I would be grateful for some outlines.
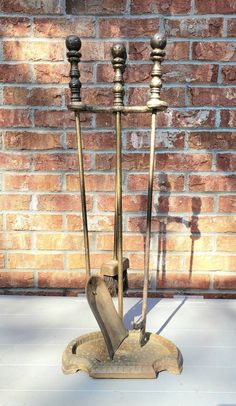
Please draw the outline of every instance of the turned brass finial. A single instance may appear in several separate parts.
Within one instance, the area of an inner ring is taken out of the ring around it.
[[[150,44],[152,48],[152,51],[150,55],[152,60],[154,63],[151,75],[152,77],[150,84],[150,91],[151,93],[149,101],[147,103],[148,108],[157,108],[160,104],[160,91],[162,86],[162,82],[161,77],[162,77],[161,66],[161,62],[164,60],[165,54],[164,48],[166,47],[166,41],[165,37],[160,34],[155,34],[151,39]]]
[[[124,45],[125,44],[116,44],[111,47],[112,62],[113,68],[115,73],[113,82],[114,82],[113,90],[114,96],[114,106],[123,106],[124,104],[123,100],[124,94],[124,89],[123,85],[124,85],[123,75],[125,68],[125,64],[127,56],[126,49]]]
[[[68,50],[67,55],[68,61],[69,61],[71,65],[70,76],[71,79],[69,84],[71,91],[71,103],[76,102],[80,102],[81,100],[80,92],[81,84],[80,79],[79,81],[80,75],[80,71],[79,73],[78,65],[80,61],[81,55],[80,51],[81,45],[81,41],[79,37],[74,35],[73,35],[66,37],[66,46]]]

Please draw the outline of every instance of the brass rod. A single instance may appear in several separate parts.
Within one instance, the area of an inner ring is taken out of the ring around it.
[[[151,125],[150,148],[149,178],[148,179],[148,195],[147,206],[146,229],[145,249],[144,268],[144,274],[143,297],[142,311],[142,315],[141,338],[140,336],[141,345],[145,345],[145,340],[146,320],[147,314],[148,292],[149,277],[150,257],[151,230],[152,212],[153,186],[154,171],[155,151],[155,144],[156,122],[156,112],[154,109],[152,113]]]
[[[82,144],[81,129],[80,120],[80,116],[79,112],[75,112],[76,131],[78,148],[78,156],[79,170],[80,188],[81,198],[82,214],[83,228],[84,242],[85,252],[86,274],[88,278],[91,274],[90,259],[89,243],[88,232],[87,216],[86,199],[85,189],[84,170],[83,159]]]
[[[116,219],[117,223],[116,228],[116,245],[118,260],[118,313],[121,319],[123,318],[123,256],[122,221],[122,166],[121,162],[122,156],[122,145],[121,122],[121,113],[117,111],[116,116],[116,165],[117,169],[116,192]]]
[[[125,114],[132,113],[150,113],[151,111],[151,107],[145,106],[95,106],[85,105],[79,102],[77,104],[76,102],[68,105],[68,109],[76,111],[85,112],[89,112],[93,113],[100,112],[121,112]],[[160,105],[155,106],[157,111],[161,111],[165,110],[168,106],[166,102],[162,101],[160,101]]]

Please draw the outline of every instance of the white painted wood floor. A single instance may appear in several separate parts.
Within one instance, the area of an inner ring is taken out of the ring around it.
[[[236,406],[236,300],[204,300],[199,298],[149,299],[148,331],[157,332],[174,342],[180,349],[184,358],[184,370],[180,376],[171,375],[166,372],[161,372],[156,380],[94,380],[81,371],[77,374],[64,376],[61,370],[61,355],[68,342],[82,334],[99,329],[85,298],[0,296],[0,406],[76,406],[81,405],[92,406],[122,406],[129,405],[140,406]],[[135,315],[140,315],[141,299],[130,299],[124,300],[125,321],[128,326]]]

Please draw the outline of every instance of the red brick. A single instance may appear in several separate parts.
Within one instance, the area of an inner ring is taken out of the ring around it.
[[[12,194],[14,195],[7,194],[9,195],[3,195],[3,193],[0,197],[0,210],[12,210],[16,211],[25,210],[29,210],[30,206],[31,196],[29,195],[20,195]]]
[[[81,211],[81,199],[79,195],[75,195],[61,194],[54,195],[52,194],[48,195],[44,195],[38,196],[38,202],[37,206],[38,210],[55,211],[53,210],[66,211]],[[91,210],[92,202],[91,197],[87,195],[86,199],[87,205],[87,210]]]
[[[142,273],[137,273],[132,271],[128,273],[128,283],[129,289],[142,289],[143,287],[143,280],[144,278]]]
[[[157,116],[157,122],[159,127],[187,127],[191,128],[200,127],[215,127],[215,111],[209,110],[171,110],[171,109],[166,112],[160,112]]]
[[[98,15],[103,14],[121,14],[125,12],[126,10],[126,0],[120,0],[117,2],[112,1],[114,0],[102,0],[98,2],[96,2],[89,0],[82,0],[78,1],[71,0],[67,2],[67,4],[66,11],[67,9],[67,14],[76,14],[74,15],[83,14],[94,14]]]
[[[113,100],[113,95],[112,88],[83,88],[83,100],[86,104],[95,105],[97,104],[99,99],[99,105],[104,106],[110,106]],[[69,101],[69,91],[67,97]]]
[[[73,17],[71,16],[66,18],[61,17],[59,18],[34,18],[34,35],[37,37],[45,37],[58,38],[65,37],[74,33],[80,37],[95,37],[95,22],[93,17]]]
[[[190,148],[199,149],[232,149],[236,148],[236,132],[210,132],[206,131],[208,132],[192,132],[189,137],[189,146]]]
[[[236,219],[232,216],[209,216],[207,217],[199,217],[198,222],[198,226],[202,233],[206,232],[221,233],[235,232],[236,226]]]
[[[37,249],[48,250],[79,250],[83,249],[83,237],[82,235],[78,235],[78,233],[71,234],[57,233],[51,234],[47,233],[45,234],[38,234],[36,238],[36,245]]]
[[[66,153],[57,153],[52,154],[44,153],[39,153],[34,155],[34,169],[37,170],[63,170],[67,171],[72,170],[78,170],[78,155],[73,153],[74,154]],[[90,167],[90,155],[84,154],[84,168],[88,170]]]
[[[236,251],[236,235],[224,235],[222,236],[218,236],[216,242],[216,250],[219,251],[231,252],[235,253]]]
[[[3,250],[12,250],[10,249],[17,250],[26,250],[31,248],[31,235],[27,233],[17,233],[4,232],[0,233],[0,249]]]
[[[5,268],[5,261],[4,254],[0,254],[0,268]]]
[[[234,12],[236,12],[236,8],[235,1],[233,0],[224,0],[226,1],[218,0],[213,0],[206,2],[201,1],[203,0],[196,0],[195,4],[196,10],[197,13],[204,14],[211,14],[209,13],[216,14],[230,14]]]
[[[3,215],[0,215],[0,230],[4,229],[3,228]]]
[[[204,236],[199,235],[198,237],[196,234],[195,238],[190,238],[193,236],[189,235],[186,236],[170,235],[164,237],[166,245],[166,250],[169,251],[187,252],[191,252],[192,247],[192,243],[194,240],[194,252],[197,251],[211,251],[212,249],[212,237]],[[159,235],[159,238],[161,238],[161,235]]]
[[[147,196],[134,194],[136,195],[123,195],[123,211],[126,212],[144,211],[146,209],[147,205]],[[100,195],[97,197],[97,201],[98,209],[102,211],[113,211],[115,206],[114,196],[108,195]]]
[[[163,170],[191,170],[195,171],[200,170],[211,170],[211,154],[199,154],[167,153],[169,154],[163,153],[165,154],[156,154],[156,168]]]
[[[164,59],[171,60],[182,60],[189,59],[189,43],[187,42],[171,42],[173,43],[168,43],[166,49],[166,58]],[[130,42],[129,49],[129,59],[132,60],[149,60],[150,56],[151,48],[149,44],[149,42]]]
[[[224,84],[236,84],[236,67],[233,65],[224,65],[222,69],[222,80]]]
[[[217,169],[219,170],[230,171],[234,171],[236,167],[236,155],[232,153],[233,154],[229,154],[225,153],[227,154],[217,154]]]
[[[170,106],[184,106],[185,104],[185,89],[180,87],[178,88],[174,87],[176,88],[164,88],[161,92],[161,98],[167,102]],[[133,105],[138,104],[146,104],[149,97],[149,93],[148,88],[142,88],[137,87],[133,88],[130,88],[128,92],[128,98],[129,104]]]
[[[199,274],[190,276],[189,273],[183,273],[177,272],[179,273],[168,273],[157,279],[157,288],[163,289],[209,289],[210,283],[210,279],[209,275],[203,274]]]
[[[43,110],[39,110],[35,112],[35,126],[40,127],[63,127],[61,128],[69,127],[73,127],[73,129],[75,125],[75,121],[73,112],[65,110],[53,110],[47,111]],[[92,121],[91,115],[87,114],[83,115],[82,113],[81,115],[81,124],[84,128],[85,127],[91,126],[92,123],[91,119]]]
[[[141,0],[132,0],[131,7],[131,12],[140,14],[145,13],[149,13],[172,14],[182,14],[190,12],[191,8],[191,4],[190,0],[169,0],[164,2],[161,0],[146,0],[145,2]]]
[[[99,99],[99,105],[102,106],[109,106],[112,104],[113,100],[113,92],[112,87],[108,88],[109,87],[101,88],[103,87],[95,88],[89,88],[83,87],[83,100],[86,104],[91,105],[97,105]],[[68,94],[69,96],[69,91]]]
[[[4,59],[7,60],[14,60],[38,61],[42,60],[51,61],[58,61],[64,60],[64,44],[61,42],[53,42],[53,43],[38,41],[28,41],[20,40],[18,41],[5,41],[3,45]]]
[[[223,37],[223,18],[208,18],[210,19],[202,18],[201,19],[194,17],[196,18],[174,19],[166,19],[164,25],[165,23],[165,32],[167,36],[176,38],[177,37],[189,38],[194,37],[219,37]]]
[[[169,253],[167,254],[165,263],[166,271],[175,271],[181,268],[182,260],[182,256],[180,255],[174,255]],[[142,254],[135,253],[129,255],[130,263],[130,269],[138,269],[143,270],[144,268],[144,255]],[[150,269],[155,269],[155,271],[157,267],[156,260],[153,256],[151,256],[150,265]]]
[[[32,215],[28,214],[7,214],[7,230],[19,230],[17,231],[26,230],[37,231],[58,230],[62,230],[63,226],[63,220],[62,215],[56,214],[36,214]]]
[[[85,185],[86,191],[99,191],[103,192],[108,191],[114,191],[115,185],[115,179],[114,175],[108,174],[86,174],[85,177]],[[77,174],[70,174],[66,175],[66,189],[69,191],[76,191],[76,192],[80,190],[80,184],[79,175]]]
[[[216,175],[210,174],[212,175],[190,175],[189,178],[189,190],[193,192],[215,192],[220,191],[218,192],[236,191],[236,175]]]
[[[30,268],[37,269],[63,269],[63,254],[57,253],[57,255],[53,254],[45,254],[41,252],[37,254],[27,253],[8,253],[7,260],[7,267],[10,269],[32,269]]]
[[[235,127],[236,125],[236,111],[234,110],[222,110],[220,113],[220,119],[221,117],[220,126],[223,127]]]
[[[0,109],[0,126],[3,127],[30,127],[32,124],[31,114],[30,110],[20,109],[13,110],[7,109]]]
[[[155,34],[159,29],[159,18],[138,19],[118,18],[113,18],[109,19],[99,19],[99,38],[108,37],[130,37],[128,38],[137,37],[149,37]]]
[[[131,154],[123,154],[123,169],[128,170],[138,170],[147,169],[149,166],[149,155],[147,154],[142,153],[138,154],[134,154],[130,153]],[[113,154],[105,154],[99,153],[101,154],[97,154],[95,159],[96,165],[96,169],[108,170],[113,169],[114,169],[115,165],[115,155]]]
[[[88,217],[89,229],[91,232],[94,231],[113,231],[114,217],[115,216],[101,215],[95,214],[97,215],[89,215]],[[81,215],[72,215],[68,214],[67,217],[68,230],[71,231],[81,231],[82,229],[82,220]]]
[[[160,196],[158,199],[158,202],[156,206],[156,209],[158,213],[178,212],[190,212],[195,211],[193,207],[194,203],[192,197],[186,196],[172,196],[168,197],[164,196]],[[201,202],[201,212],[212,212],[214,207],[214,202],[213,197],[202,197],[200,198]]]
[[[184,148],[184,142],[186,133],[184,131],[180,132],[176,131],[166,131],[162,130],[157,132],[156,139],[156,147],[159,149],[169,149]],[[127,133],[127,149],[131,150],[150,149],[150,131],[131,131]]]
[[[147,114],[141,113],[139,114],[128,114],[123,116],[123,119],[122,124],[123,128],[129,128],[133,127],[138,128],[136,127],[150,128],[150,116]],[[110,128],[110,127],[114,128],[114,116],[109,113],[97,113],[96,118],[96,127],[99,128]]]
[[[115,147],[115,134],[112,132],[105,132],[92,131],[88,132],[83,132],[83,148],[85,149],[94,151],[95,150],[105,150],[114,149]],[[77,149],[77,138],[75,133],[68,133],[67,136],[67,147],[70,148]]]
[[[221,289],[232,290],[236,289],[236,275],[215,275],[214,280],[214,288],[217,289]]]
[[[217,83],[218,65],[214,64],[206,64],[202,65],[186,64],[175,65],[169,64],[164,64],[163,67],[163,81],[167,83],[175,82],[180,83]]]
[[[85,268],[85,257],[84,253],[69,253],[67,254],[68,260],[68,269],[81,269]],[[111,254],[97,253],[98,254],[92,253],[90,255],[91,263],[91,267],[94,269],[100,269],[101,265],[111,259]]]
[[[26,170],[30,168],[31,159],[29,155],[17,154],[4,152],[0,152],[0,165],[1,169],[12,170]]]
[[[219,196],[219,211],[222,212],[235,212],[236,210],[236,197],[235,195],[233,196]]]
[[[123,249],[126,251],[143,251],[144,247],[144,236],[142,235],[137,235],[139,234],[134,235],[124,234],[123,237]],[[98,236],[97,237],[97,243],[96,248],[99,250],[113,250],[113,235],[107,234],[102,234]]]
[[[172,232],[180,233],[184,231],[186,231],[186,227],[182,222],[182,218],[178,216],[170,216],[158,217],[156,216],[152,218],[152,232],[156,232],[162,230],[163,230],[163,224],[165,227],[167,232]],[[137,217],[129,216],[128,221],[128,231],[135,232],[146,232],[146,216],[144,217],[141,216]]]
[[[236,59],[236,50],[235,43],[231,42],[193,42],[192,46],[193,52],[193,59],[199,60],[226,61],[235,61]]]
[[[85,287],[86,281],[86,275],[78,272],[71,272],[65,271],[67,272],[63,272],[59,271],[61,272],[39,272],[38,275],[38,286],[41,288],[64,288],[62,289],[71,288],[78,288],[82,289]]]
[[[144,63],[146,64],[134,64],[126,66],[126,68],[124,74],[124,78],[125,82],[130,83],[145,82],[149,82],[151,77],[151,71],[152,65],[148,64]],[[112,66],[109,62],[109,64],[97,64],[97,82],[105,82],[105,83],[113,81],[114,71]]]
[[[34,287],[34,282],[33,273],[31,272],[0,272],[0,287],[3,288],[13,288],[11,287],[18,288],[27,288]]]
[[[29,0],[25,1],[19,0],[2,0],[0,6],[0,10],[3,12],[15,13],[44,14],[60,14],[61,12],[60,0],[52,0],[49,2],[46,0],[42,0],[39,2],[36,0]]]
[[[217,271],[223,271],[228,272],[235,271],[235,257],[233,256],[229,256],[221,255],[214,253],[212,255],[208,254],[206,255],[198,254],[194,254],[192,269],[193,272],[206,271],[216,272]]]
[[[41,174],[43,175],[35,174],[24,174],[20,175],[14,174],[4,174],[4,180],[3,182],[5,191],[13,191],[17,190],[24,191],[61,191],[61,180],[60,175],[55,175]]]
[[[189,58],[189,43],[187,42],[174,42],[170,43],[170,41],[167,45],[166,50],[166,60],[188,60]]]
[[[175,65],[177,64],[164,64],[162,68],[163,74],[162,78],[164,82],[169,83],[175,82],[180,83],[217,83],[218,68],[218,64],[206,64],[202,65],[188,64]],[[142,64],[137,64],[133,63],[127,66],[124,75],[125,81],[129,83],[146,82],[150,83],[152,65],[146,63]],[[97,81],[100,82],[105,82],[105,83],[113,81],[114,72],[111,64],[97,64]]]
[[[65,84],[63,83],[69,84],[69,64],[63,62],[53,63],[54,64],[46,63],[42,63],[34,64],[33,67],[34,71],[35,79],[37,83],[54,83]],[[93,75],[93,66],[88,63],[80,63],[79,67],[81,75],[80,79],[83,84],[92,81]]]
[[[153,184],[154,191],[159,190],[163,191],[161,192],[166,192],[170,190],[173,191],[183,191],[184,189],[184,176],[182,175],[176,175],[170,174],[166,175],[164,174],[154,175],[154,186]],[[129,174],[128,177],[127,182],[128,186],[128,190],[133,191],[145,191],[147,190],[148,182],[148,175],[140,174]]]
[[[16,131],[6,131],[4,137],[4,145],[5,149],[13,149],[26,150],[30,149],[35,150],[54,149],[58,149],[62,148],[61,133],[49,132],[40,132],[20,131],[22,132]]]
[[[236,19],[234,18],[228,20],[227,29],[228,27],[227,33],[229,37],[235,37],[236,33]]]
[[[234,106],[236,101],[236,97],[234,89],[228,88],[189,88],[190,103],[194,106],[210,105],[211,106]]]
[[[25,63],[13,64],[9,64],[5,63],[7,64],[1,64],[0,67],[0,82],[7,83],[11,83],[9,82],[15,83],[19,83],[30,82],[30,76],[29,65]]]
[[[131,253],[129,256],[129,265],[130,263],[129,269],[138,270],[142,270],[143,272],[144,266],[144,254],[135,253]],[[152,268],[152,260],[150,260],[150,268]],[[142,276],[142,283],[143,281],[143,274]]]
[[[20,105],[41,106],[60,106],[62,103],[62,89],[56,89],[32,88],[32,89],[24,87],[4,87],[3,94],[4,104]]]
[[[83,61],[95,61],[106,60],[106,59],[110,61],[111,58],[110,53],[110,47],[113,45],[110,43],[106,44],[100,40],[99,42],[99,40],[95,42],[95,41],[84,40],[82,43],[81,52]]]
[[[30,29],[31,23],[29,18],[23,17],[0,17],[0,36],[8,37],[9,36],[15,36],[13,37],[21,36],[19,37],[28,36],[30,33]]]

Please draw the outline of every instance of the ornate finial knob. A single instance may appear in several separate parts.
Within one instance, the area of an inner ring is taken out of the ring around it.
[[[150,46],[151,44],[152,49],[158,48],[163,49],[166,47],[166,43],[167,43],[166,39],[162,34],[158,33],[156,34],[152,37],[150,41]]]
[[[66,41],[66,46],[69,51],[79,51],[81,47],[81,41],[79,37],[75,35],[69,35],[71,36],[67,36]]]
[[[126,60],[127,56],[126,49],[124,45],[125,44],[116,44],[114,45],[113,45],[111,49],[111,53],[113,58],[120,58],[124,59],[124,61]]]
[[[124,84],[123,75],[125,68],[125,64],[127,56],[126,49],[124,45],[125,44],[116,44],[111,47],[112,62],[113,68],[115,72],[114,78],[113,82],[114,82],[113,90],[114,96],[114,106],[122,106],[124,105],[123,100],[124,94],[124,90],[123,86]]]
[[[150,41],[150,44],[152,48],[151,55],[150,53],[151,58],[154,63],[151,75],[152,77],[150,85],[150,89],[151,93],[149,101],[147,103],[148,108],[157,108],[160,104],[160,91],[162,86],[162,82],[161,77],[162,77],[161,66],[161,62],[164,60],[165,54],[164,48],[166,47],[166,40],[163,35],[158,33],[153,36]]]
[[[78,64],[80,61],[81,55],[80,51],[81,45],[81,41],[79,37],[74,35],[73,35],[66,37],[66,46],[68,50],[67,55],[68,61],[69,61],[71,65],[70,76],[71,79],[69,84],[71,91],[71,103],[76,102],[80,102],[81,100],[80,93],[81,83],[79,79],[80,77],[80,73],[78,68]]]

